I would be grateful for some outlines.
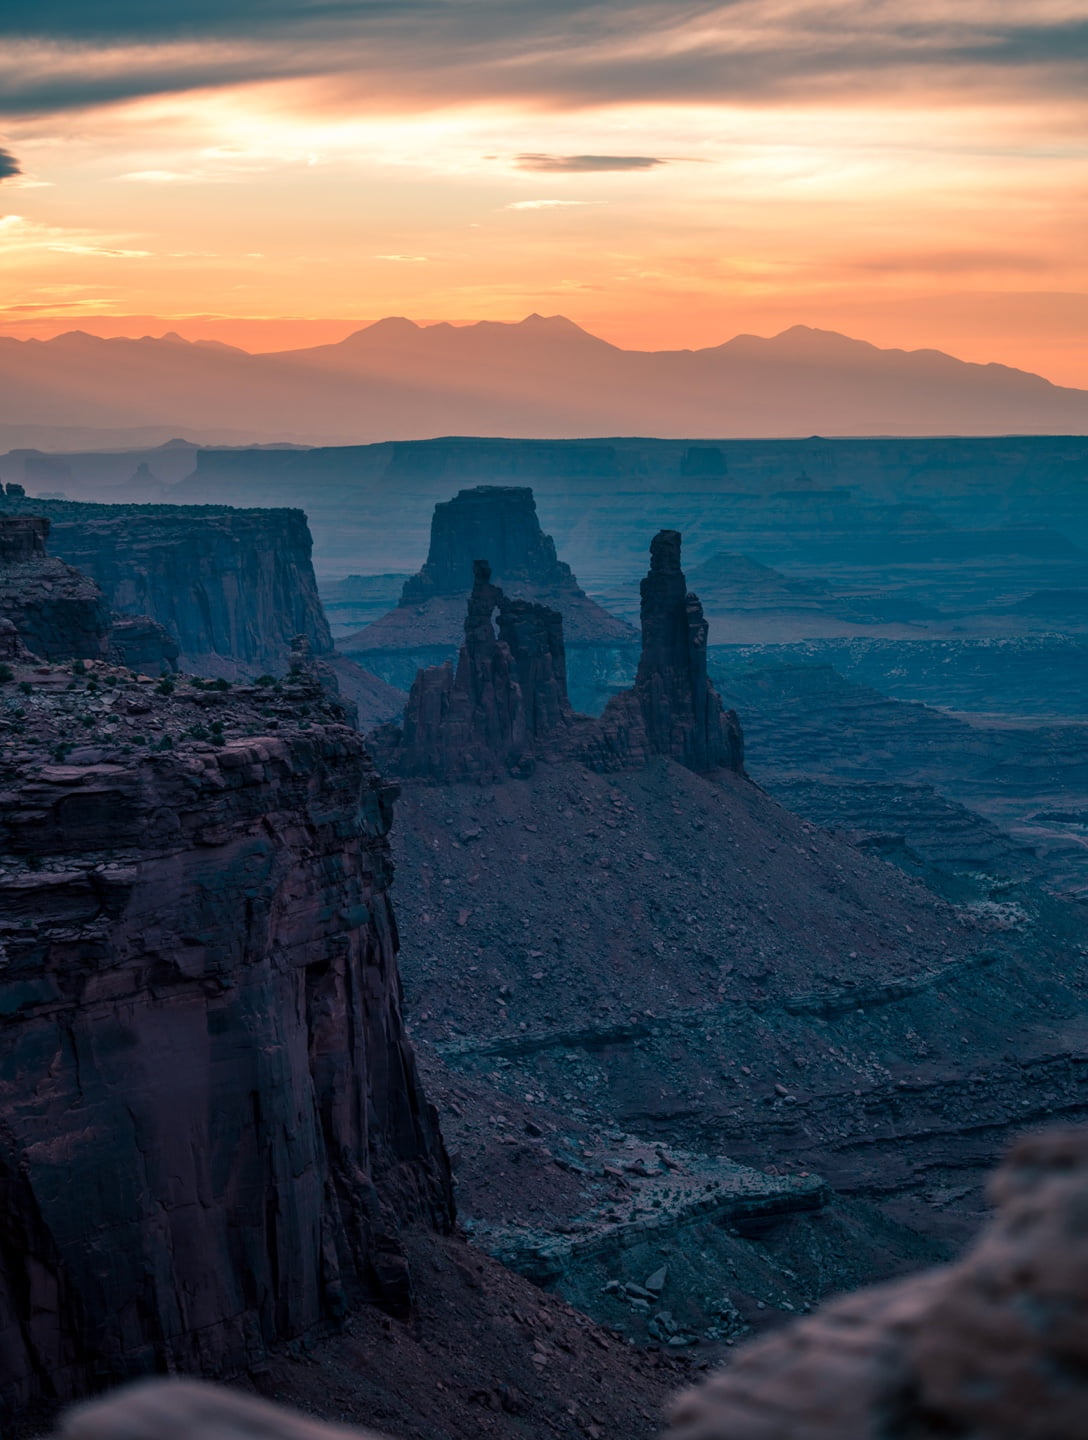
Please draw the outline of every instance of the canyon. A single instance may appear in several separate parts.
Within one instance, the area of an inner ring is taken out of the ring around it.
[[[1082,1430],[1085,1400],[1083,1313],[1088,1268],[1081,1217],[1085,1201],[1088,1132],[1051,1131],[1020,1143],[1006,1159],[991,1185],[998,1215],[959,1262],[891,1286],[862,1291],[740,1353],[734,1363],[671,1406],[670,1440],[755,1440],[772,1434],[806,1440],[864,1440],[877,1432],[895,1437],[973,1434],[984,1440],[1073,1440]],[[222,1389],[177,1381],[147,1385],[78,1409],[66,1418],[57,1440],[193,1440],[212,1431],[223,1440],[238,1440],[257,1431],[273,1440],[367,1440],[371,1432],[336,1430],[298,1413],[261,1404]]]
[[[1047,1119],[1084,1117],[1085,937],[1075,836],[1080,738],[1074,715],[958,715],[873,690],[815,660],[832,643],[841,666],[891,639],[712,644],[728,610],[843,612],[843,586],[695,543],[701,598],[688,589],[677,528],[657,528],[635,609],[627,583],[591,600],[559,557],[525,485],[478,485],[437,506],[426,560],[384,619],[407,661],[425,661],[404,691],[371,676],[382,703],[355,721],[351,655],[333,649],[300,512],[45,501],[7,491],[0,510],[0,597],[5,596],[0,902],[4,907],[0,1139],[3,1404],[39,1434],[59,1401],[159,1367],[234,1378],[249,1390],[406,1437],[495,1433],[654,1434],[662,1402],[682,1381],[839,1291],[946,1260],[985,1217],[984,1176],[1010,1137]],[[582,704],[568,678],[568,628],[622,655]],[[172,664],[138,659],[137,633],[191,636]],[[77,622],[51,631],[40,618],[58,596],[78,599]],[[680,462],[700,484],[720,463],[689,446]],[[922,692],[940,679],[933,662],[898,679]],[[130,626],[125,664],[113,635]]]

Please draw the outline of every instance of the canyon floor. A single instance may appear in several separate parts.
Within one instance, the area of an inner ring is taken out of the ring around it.
[[[733,1340],[811,1307],[826,1294],[934,1261],[969,1237],[984,1213],[983,1177],[1012,1134],[1054,1116],[1088,1114],[1084,1050],[1088,1029],[1083,912],[1025,884],[1013,899],[944,898],[896,866],[785,810],[754,783],[731,775],[708,781],[663,758],[638,771],[603,778],[576,764],[540,765],[530,779],[488,786],[405,784],[393,833],[402,971],[414,1039],[452,1151],[461,1217],[473,1240],[642,1344],[718,1356]],[[668,1277],[659,1291],[646,1282],[663,1267]]]

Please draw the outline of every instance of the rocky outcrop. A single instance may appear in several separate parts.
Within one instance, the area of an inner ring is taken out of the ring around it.
[[[456,673],[449,663],[419,672],[405,708],[403,731],[383,736],[390,762],[399,773],[445,780],[493,778],[524,769],[549,750],[554,736],[572,722],[566,688],[562,616],[546,607],[521,600],[511,601],[492,581],[489,563],[477,560]]]
[[[970,1436],[980,1440],[1072,1440],[1083,1433],[1088,1403],[1088,1232],[1083,1221],[1088,1202],[1088,1130],[1046,1132],[1019,1142],[991,1187],[998,1216],[959,1264],[847,1298],[742,1352],[728,1369],[677,1404],[670,1440],[869,1440],[872,1436],[906,1437]]]
[[[538,759],[581,759],[592,768],[605,771],[640,765],[656,756],[669,756],[696,772],[743,771],[743,742],[736,714],[726,711],[706,676],[706,623],[696,596],[688,594],[679,562],[680,535],[664,530],[653,540],[651,572],[643,582],[643,649],[634,688],[612,699],[599,722],[573,713],[567,695],[563,618],[556,610],[522,600],[511,600],[492,581],[489,563],[477,560],[456,673],[449,663],[419,671],[409,695],[402,731],[387,726],[375,739],[382,765],[398,774],[446,780],[495,778],[510,773],[526,773]]]
[[[26,648],[45,659],[82,659],[105,658],[109,652],[110,613],[96,584],[63,561],[47,554],[46,543],[50,533],[50,521],[42,516],[28,514],[15,516],[0,515],[0,614],[12,624]]]
[[[434,1116],[422,1093],[401,1018],[387,838],[395,791],[377,776],[357,734],[302,667],[285,683],[246,688],[183,679],[154,685],[98,661],[74,678],[70,667],[14,666],[16,682],[0,690],[3,744],[0,876],[0,1413],[46,1398],[65,1399],[128,1376],[170,1369],[213,1375],[255,1363],[274,1341],[301,1335],[369,1297],[404,1311],[411,1289],[397,1224],[413,1217],[444,1228],[453,1214],[448,1171]]]
[[[99,587],[80,571],[47,553],[51,522],[41,515],[0,515],[0,615],[10,629],[3,645],[9,658],[24,651],[47,660],[113,659],[131,668],[155,675],[177,669],[178,647],[164,628],[146,616],[111,616]]]
[[[698,597],[688,591],[681,565],[681,535],[675,530],[661,530],[651,544],[651,568],[641,583],[642,651],[634,687],[609,701],[589,752],[601,765],[628,763],[653,756],[668,755],[696,772],[743,769],[743,742],[736,713],[727,712],[707,676],[707,625]]]
[[[51,549],[98,584],[109,607],[125,616],[147,615],[164,627],[177,645],[186,671],[233,678],[284,671],[294,636],[305,635],[315,655],[330,654],[333,643],[317,592],[311,561],[312,541],[302,510],[233,510],[226,507],[184,507],[168,505],[104,505],[57,501],[5,500],[7,511],[42,513],[52,520]]]
[[[637,637],[627,622],[608,613],[582,591],[569,566],[557,558],[554,541],[541,530],[532,489],[512,486],[477,486],[435,506],[428,557],[418,574],[406,580],[398,607],[339,644],[340,650],[394,685],[410,685],[416,669],[455,659],[461,637],[464,607],[471,589],[474,561],[486,555],[496,582],[509,597],[554,610],[562,617],[566,647],[575,679],[571,691],[576,702],[592,707],[597,694],[617,668],[617,652],[626,656]]]

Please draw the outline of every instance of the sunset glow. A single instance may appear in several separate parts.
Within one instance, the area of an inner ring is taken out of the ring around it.
[[[559,312],[624,347],[661,348],[716,344],[743,330],[769,334],[798,322],[843,331],[884,345],[935,346],[971,360],[996,360],[1088,387],[1088,94],[1083,81],[1088,5],[977,0],[948,9],[919,0],[810,7],[792,0],[741,0],[737,5],[433,3],[330,4],[307,8],[300,20],[289,6],[232,5],[233,24],[203,4],[172,6],[187,22],[130,21],[126,4],[95,6],[93,23],[74,5],[15,6],[0,67],[0,145],[11,158],[0,191],[0,331],[42,337],[77,327],[105,334],[177,331],[261,350],[318,343],[389,314],[461,322]]]

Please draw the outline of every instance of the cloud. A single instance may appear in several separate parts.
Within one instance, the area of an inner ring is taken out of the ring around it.
[[[705,103],[787,96],[836,98],[887,93],[889,86],[914,85],[968,98],[982,90],[1008,97],[1014,88],[1039,97],[1084,97],[1088,75],[1088,21],[1082,0],[958,0],[954,7],[936,0],[622,0],[349,0],[174,0],[162,7],[131,0],[5,0],[0,9],[0,109],[15,114],[77,108],[150,95],[292,77],[322,79],[326,104],[432,106],[463,100],[507,98],[531,105],[580,106],[647,101]]]
[[[21,167],[13,155],[5,149],[0,148],[0,181],[21,175]]]
[[[422,255],[388,254],[379,254],[372,257],[375,259],[388,262],[411,263],[426,263],[429,259],[429,257]]]
[[[666,160],[655,157],[624,155],[572,155],[566,156],[528,153],[518,155],[514,161],[518,169],[547,173],[588,173],[647,170],[666,164]]]
[[[503,208],[518,211],[527,211],[556,209],[587,206],[603,204],[607,202],[570,199],[538,199],[513,202]]]

